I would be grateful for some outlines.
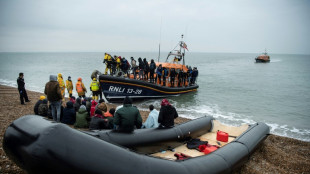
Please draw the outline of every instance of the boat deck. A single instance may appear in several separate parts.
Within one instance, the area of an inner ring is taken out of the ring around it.
[[[208,141],[208,144],[215,145],[222,147],[234,140],[236,138],[230,137],[228,138],[228,142],[220,142],[220,146],[219,144],[217,144],[216,136],[218,130],[226,132],[231,136],[235,136],[237,137],[242,134],[242,133],[248,129],[249,125],[245,124],[242,125],[238,127],[232,126],[228,126],[221,123],[217,120],[213,120],[213,127],[212,131],[205,134],[199,137],[198,138],[202,141]],[[176,153],[182,153],[191,157],[196,157],[205,155],[204,153],[194,149],[188,149],[186,145],[188,144],[183,144],[183,145],[176,147],[173,152],[169,150],[151,154],[151,156],[157,157],[169,160],[177,160],[177,158],[173,155]]]

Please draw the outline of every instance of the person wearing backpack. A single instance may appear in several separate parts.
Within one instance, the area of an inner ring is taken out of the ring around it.
[[[154,83],[154,74],[156,67],[156,65],[153,59],[151,59],[151,62],[149,67],[150,77],[150,82],[153,83]]]
[[[48,111],[49,109],[47,103],[48,103],[47,99],[43,99],[41,104],[39,105],[38,110],[38,115],[45,117],[49,116],[48,115]]]

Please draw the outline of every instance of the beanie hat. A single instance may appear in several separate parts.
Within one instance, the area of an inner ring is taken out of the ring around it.
[[[41,97],[40,95],[40,100],[44,100],[46,97],[42,95]]]

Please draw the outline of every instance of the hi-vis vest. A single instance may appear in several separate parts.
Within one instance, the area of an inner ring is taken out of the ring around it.
[[[82,84],[79,80],[76,84],[76,89],[78,93],[80,93],[84,92],[82,85]]]
[[[95,81],[92,81],[91,86],[91,90],[94,91],[98,91],[99,89],[99,82]]]

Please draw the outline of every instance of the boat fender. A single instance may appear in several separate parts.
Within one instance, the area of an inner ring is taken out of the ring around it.
[[[217,138],[216,136],[217,141],[228,142],[228,137],[229,137],[228,133],[222,131],[218,131],[217,134]]]

